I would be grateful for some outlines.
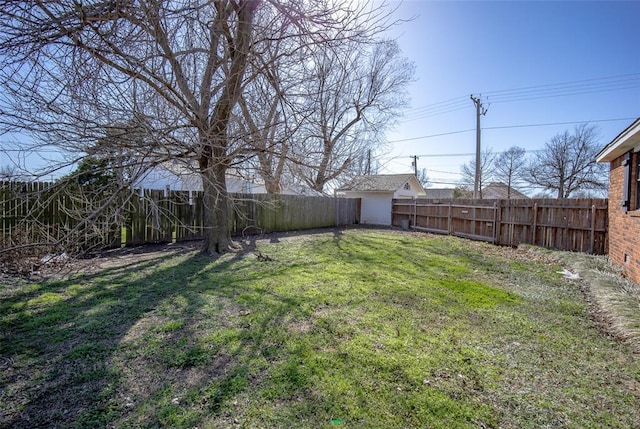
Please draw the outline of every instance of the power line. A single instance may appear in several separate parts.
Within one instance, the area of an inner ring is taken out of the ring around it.
[[[453,157],[474,156],[476,152],[469,152],[465,153],[455,153],[433,154],[418,154],[414,156],[421,157],[433,158],[446,157]],[[410,164],[402,163],[398,162],[399,159],[404,159],[408,157],[405,155],[396,155],[398,156],[386,157],[378,157],[378,159],[396,163],[397,165],[401,165],[406,167]],[[544,149],[528,149],[524,151],[527,153],[534,153],[542,151]],[[456,173],[440,171],[440,172],[448,174],[459,174]],[[495,152],[497,155],[503,152]],[[435,171],[434,169],[429,171]]]
[[[485,92],[484,95],[493,102],[499,103],[504,102],[523,101],[544,98],[552,98],[565,96],[587,94],[601,92],[636,88],[640,86],[640,73],[629,74],[575,81],[533,86],[504,90]]]
[[[429,157],[433,158],[444,157],[456,157],[471,156],[475,156],[475,152],[471,152],[467,153],[456,153],[434,154],[420,154],[415,156],[424,157]],[[531,150],[525,150],[526,153],[534,153],[539,152],[545,150],[543,149],[533,149]],[[497,154],[503,153],[501,152],[493,152]]]
[[[393,140],[388,141],[388,143],[395,143],[407,141],[417,140],[425,138],[428,138],[444,136],[449,135],[463,133],[473,131],[475,131],[475,129],[467,129],[465,130],[461,130],[443,133],[424,136],[422,136],[410,138],[405,139]]]
[[[594,120],[578,121],[556,122],[532,124],[522,124],[501,126],[483,127],[482,130],[491,130],[500,129],[519,128],[536,127],[560,125],[566,125],[586,123],[614,122],[617,121],[628,121],[638,119],[635,117],[629,117],[625,118],[601,119]],[[475,129],[467,129],[463,130],[460,130],[443,133],[420,136],[410,138],[394,140],[389,140],[388,143],[396,143],[431,138],[475,131]]]
[[[429,169],[429,172],[433,172],[441,174],[445,174],[458,175],[461,173],[459,172],[455,172],[445,171],[433,169]]]
[[[421,154],[416,156],[423,157],[430,157],[434,158],[441,157],[454,157],[471,156],[475,156],[475,152],[471,152],[467,153],[457,153],[437,154]]]
[[[403,117],[403,121],[406,122],[449,113],[469,108],[468,100],[461,99],[456,99],[456,101],[442,102],[424,106],[417,108],[405,113]]]
[[[621,90],[640,88],[640,73],[629,73],[619,75],[538,85],[483,92],[484,98],[490,99],[491,103],[503,103],[570,96]],[[408,122],[453,112],[469,108],[466,97],[461,96],[442,101],[414,108],[408,109],[405,117],[401,122]]]
[[[458,111],[468,109],[471,107],[467,105],[468,106],[462,106],[445,110],[435,111],[417,115],[415,115],[404,118],[401,122],[405,123],[417,120],[424,119],[441,115]]]
[[[553,98],[577,95],[591,94],[619,90],[640,88],[640,81],[638,84],[615,87],[616,88],[607,88],[596,90],[574,91],[568,91],[545,94],[533,95],[524,97],[516,96],[512,98],[505,97],[500,99],[494,99],[486,98],[493,103],[503,103],[534,100],[549,98]]]
[[[452,185],[456,186],[459,185],[459,182],[443,181],[429,179],[429,183],[431,184],[448,185]]]
[[[607,122],[634,120],[638,118],[617,118],[615,119],[604,119],[598,120],[582,121],[558,122],[550,123],[530,124],[526,124],[505,126],[501,126],[487,127],[483,128],[484,130],[503,129],[516,128],[535,127],[544,126],[563,125],[567,125],[580,123],[601,122]]]
[[[421,111],[434,109],[446,107],[450,107],[452,105],[467,104],[467,100],[466,96],[464,97],[461,96],[450,99],[425,105],[420,107],[412,108],[407,109],[407,111],[415,113],[414,111]]]
[[[501,94],[505,93],[514,92],[529,91],[527,90],[546,88],[562,86],[576,86],[576,84],[585,84],[586,82],[590,82],[608,80],[614,80],[622,78],[628,78],[635,75],[635,78],[631,78],[631,80],[636,79],[640,79],[640,73],[630,73],[626,74],[604,77],[587,79],[581,80],[567,81],[558,83],[530,86],[510,89],[489,91],[483,92],[488,95],[495,94]]]

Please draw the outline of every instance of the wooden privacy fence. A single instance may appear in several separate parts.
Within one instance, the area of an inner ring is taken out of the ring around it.
[[[271,194],[230,194],[229,226],[231,235],[236,236],[261,233],[302,230],[355,224],[359,215],[357,211],[358,201],[354,199]],[[178,191],[143,190],[129,202],[132,208],[126,221],[123,225],[122,246],[167,241],[172,242],[204,238],[203,217],[204,210],[202,192]]]
[[[203,218],[204,208],[202,192],[140,189],[133,189],[117,196],[87,191],[82,187],[71,190],[40,182],[0,182],[0,246],[5,248],[15,244],[50,243],[60,240],[71,232],[83,235],[85,245],[103,247],[123,246],[156,242],[170,242],[203,238]],[[236,235],[330,227],[357,223],[359,216],[359,199],[263,194],[252,195],[230,194],[229,221],[231,235]],[[106,204],[106,208],[88,222],[87,217]]]
[[[528,199],[506,200],[469,200],[465,199],[443,200],[423,199],[409,200],[393,199],[392,222],[393,226],[402,226],[421,231],[454,235],[501,245],[515,246],[524,243],[556,249],[597,254],[606,254],[608,250],[608,199]]]
[[[12,248],[19,245],[54,243],[62,240],[66,237],[68,242],[81,243],[87,247],[115,245],[120,243],[120,222],[119,213],[112,208],[124,204],[123,200],[112,195],[99,194],[91,191],[89,188],[79,187],[73,190],[45,182],[24,182],[2,181],[0,185],[0,249]],[[98,216],[89,216],[105,204],[110,210],[105,210]],[[113,199],[113,204],[108,203]]]

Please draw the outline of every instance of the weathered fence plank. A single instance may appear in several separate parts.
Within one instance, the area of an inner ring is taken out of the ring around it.
[[[103,216],[96,216],[81,233],[86,235],[91,246],[125,246],[156,242],[182,241],[202,238],[204,206],[202,192],[134,189],[120,199],[120,208]],[[84,220],[83,214],[95,211],[108,196],[86,191],[80,186],[77,190],[62,192],[52,190],[51,184],[36,182],[0,182],[0,244],[3,249],[15,244],[40,243],[53,243],[71,231]],[[259,233],[310,229],[355,224],[359,218],[360,199],[353,199],[264,194],[232,194],[229,209],[230,234],[237,236]]]
[[[516,246],[521,243],[531,244],[555,249],[602,254],[607,254],[607,231],[608,201],[604,199],[529,199],[507,200],[439,200],[417,199],[412,201],[404,200],[394,200],[392,224],[400,227],[402,220],[409,219],[414,230],[448,234],[505,245]]]

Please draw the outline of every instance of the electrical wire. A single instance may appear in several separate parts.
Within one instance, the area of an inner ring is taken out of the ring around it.
[[[386,142],[388,143],[395,143],[409,141],[422,139],[426,138],[430,138],[450,135],[468,132],[475,131],[475,129],[465,129],[467,130],[462,130],[454,131],[443,133],[416,137],[396,140],[390,140]]]
[[[415,116],[404,117],[401,121],[403,123],[415,121],[437,116],[462,110],[470,109],[473,106],[467,105],[466,105],[446,110],[443,110],[431,112]]]
[[[458,175],[461,173],[457,172],[453,172],[438,170],[432,169],[427,170],[430,172],[440,173],[438,174],[445,174]]]
[[[614,91],[626,90],[640,88],[640,73],[629,73],[618,75],[540,85],[536,85],[516,88],[481,92],[483,98],[492,103],[505,103],[571,96]],[[472,107],[467,96],[462,96],[406,110],[406,114],[400,122],[409,122],[454,112]]]
[[[464,97],[457,97],[457,98],[435,103],[417,108],[407,110],[405,114],[405,121],[409,121],[419,119],[426,117],[439,115],[464,109],[469,108],[468,98]]]
[[[467,103],[469,98],[465,97],[458,97],[426,105],[421,107],[410,108],[405,111],[412,113],[421,112],[428,110],[437,109],[445,107],[451,107],[451,105],[457,105],[463,103]]]
[[[525,95],[527,96],[538,93],[548,93],[553,91],[560,92],[570,90],[583,90],[593,88],[598,89],[603,86],[611,86],[632,84],[636,85],[640,83],[640,73],[631,73],[627,74],[617,75],[612,76],[579,80],[548,84],[523,87],[510,89],[489,91],[481,92],[486,96],[503,97],[507,96],[511,97],[517,95]]]
[[[609,122],[634,120],[638,118],[629,117],[631,118],[600,119],[602,120],[575,121],[563,122],[544,123],[536,124],[527,124],[504,126],[483,127],[480,129],[485,130],[505,129],[514,128],[538,127],[542,126],[565,125],[577,124],[581,123],[602,122]]]
[[[577,95],[591,94],[605,92],[628,89],[640,88],[640,80],[637,84],[598,89],[594,89],[579,91],[574,90],[568,91],[550,93],[550,94],[545,93],[523,97],[523,96],[506,97],[495,99],[488,96],[485,98],[491,103],[505,103],[514,102],[535,100],[549,98],[553,98]]]
[[[624,121],[635,120],[635,117],[628,117],[626,118],[600,119],[593,120],[579,121],[555,122],[551,123],[526,124],[508,125],[504,126],[482,127],[481,130],[489,130],[502,129],[519,128],[536,127],[560,125],[566,125],[586,123],[594,123],[607,122]],[[388,143],[396,143],[438,137],[474,131],[477,131],[474,129],[468,129],[464,130],[460,130],[443,133],[420,136],[410,138],[386,141]]]

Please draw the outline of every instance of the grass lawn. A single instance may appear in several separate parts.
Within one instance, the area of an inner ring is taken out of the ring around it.
[[[555,252],[500,248],[450,237],[358,229],[259,242],[256,250],[209,259],[193,251],[158,252],[145,258],[125,257],[102,268],[43,283],[15,282],[0,286],[0,428],[68,427],[275,428],[625,428],[640,427],[640,361],[629,346],[604,333],[590,316],[590,305],[583,292],[584,282],[567,280],[557,273],[566,267]]]

